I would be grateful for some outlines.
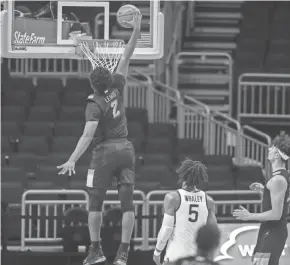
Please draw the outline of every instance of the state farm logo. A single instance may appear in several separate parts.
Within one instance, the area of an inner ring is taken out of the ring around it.
[[[248,225],[250,226],[245,226],[235,229],[230,233],[227,241],[221,245],[220,250],[219,249],[221,255],[217,256],[215,259],[216,262],[220,261],[224,261],[228,260],[229,261],[234,259],[236,264],[241,264],[237,261],[241,261],[246,258],[250,258],[253,254],[257,238],[259,226],[252,226]],[[289,256],[289,251],[287,251],[288,248],[287,243],[282,253],[282,257],[286,255]],[[232,264],[230,263],[221,263],[224,264]]]
[[[257,226],[245,226],[240,228],[239,228],[232,231],[229,236],[229,240],[227,241],[220,247],[220,251],[221,255],[215,258],[215,261],[219,261],[229,259],[234,259],[233,254],[231,256],[228,252],[237,242],[237,236],[240,242],[241,240],[242,239],[249,239],[249,235],[242,235],[247,232],[252,231],[256,231],[260,228]],[[252,256],[254,249],[255,245],[252,245],[246,244],[248,240],[245,242],[243,242],[244,240],[237,245],[238,247],[239,252],[240,250],[240,255],[244,257],[248,255]],[[244,237],[240,238],[240,235]]]
[[[18,31],[15,31],[14,34],[14,44],[41,44],[41,45],[45,44],[46,37],[35,36],[37,35],[35,33],[27,34],[29,33],[24,33],[24,34]]]

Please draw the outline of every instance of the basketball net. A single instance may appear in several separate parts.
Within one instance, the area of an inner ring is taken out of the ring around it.
[[[75,36],[74,39],[79,49],[77,49],[77,54],[88,58],[92,64],[93,70],[97,67],[101,67],[106,68],[112,73],[117,65],[123,52],[123,49],[125,44],[123,40],[105,40],[89,39],[84,36]]]

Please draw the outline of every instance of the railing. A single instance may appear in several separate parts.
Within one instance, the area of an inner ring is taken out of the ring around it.
[[[271,172],[270,164],[267,157],[268,149],[271,144],[271,139],[268,135],[249,126],[246,125],[242,127],[242,131],[240,140],[241,158],[243,164],[259,165],[266,170],[266,174]]]
[[[184,6],[179,2],[169,1],[165,1],[163,12],[164,12],[165,24],[166,25],[165,29],[164,39],[165,37],[164,44],[164,54],[163,58],[155,61],[155,70],[156,80],[164,82],[164,80],[167,85],[171,85],[170,77],[173,66],[174,58],[175,54],[181,50],[182,36],[182,22],[183,24],[182,15],[184,12]],[[163,78],[162,74],[165,74],[165,79]]]
[[[175,21],[175,25],[172,40],[167,43],[172,43],[169,47],[168,53],[164,55],[164,60],[163,64],[165,68],[165,69],[161,69],[164,71],[165,70],[165,83],[170,86],[172,85],[172,73],[174,69],[174,65],[175,59],[176,54],[180,52],[183,39],[182,34],[182,26],[183,21],[182,16],[184,12],[185,7],[182,5],[178,5],[178,11],[173,10],[175,13],[176,18],[172,21]],[[172,34],[170,34],[169,33],[168,37],[170,36],[171,38]],[[171,18],[174,19],[174,17]]]
[[[180,138],[191,139],[202,140],[205,152],[209,154],[210,142],[210,138],[209,140],[210,134],[210,110],[208,106],[197,100],[191,97],[184,96],[184,104],[179,107],[180,117],[181,121],[183,122],[180,126],[179,130],[182,137]]]
[[[22,195],[21,212],[22,217],[21,224],[21,251],[25,250],[26,243],[43,243],[47,242],[54,243],[58,243],[62,240],[59,236],[59,229],[63,227],[64,223],[59,221],[56,217],[60,214],[62,215],[67,209],[75,206],[88,208],[89,197],[85,191],[77,190],[28,190]],[[58,200],[56,199],[44,199],[42,195],[50,196],[63,195],[83,197],[83,199]],[[51,216],[51,219],[46,219],[43,224],[40,218],[43,216]],[[38,199],[28,199],[27,197],[33,195],[38,197]],[[28,220],[23,219],[28,216]],[[35,217],[35,220],[32,218]]]
[[[148,113],[148,121],[152,124],[154,119],[153,98],[153,85],[152,80],[148,75],[144,75],[144,74],[136,70],[133,70],[128,77],[128,81],[125,88],[125,101],[124,103],[126,107],[140,108],[144,108],[147,109]]]
[[[88,209],[88,204],[89,200],[88,193],[82,190],[29,190],[23,193],[22,199],[21,214],[22,214],[21,227],[21,251],[23,251],[27,248],[26,244],[34,244],[38,245],[42,243],[45,245],[48,243],[59,244],[61,245],[62,238],[60,236],[60,230],[66,225],[62,217],[65,211],[74,207],[80,207]],[[143,244],[143,238],[146,233],[146,219],[139,218],[136,219],[133,234],[134,240],[136,244],[142,246]],[[143,205],[146,199],[143,192],[136,190],[134,193],[134,207],[136,216],[146,216],[145,208]],[[118,192],[115,190],[111,190],[106,193],[108,198],[104,201],[103,210],[110,205],[119,205]],[[69,196],[69,199],[58,199],[54,197],[64,195]],[[53,196],[53,199],[47,199]]]
[[[81,60],[61,59],[9,59],[8,64],[10,71],[11,76],[20,77],[30,77],[28,78],[44,77],[63,78],[74,77],[85,78],[89,72],[85,72],[86,67],[83,65],[90,64],[88,60],[80,61]]]
[[[241,146],[238,142],[241,136],[241,127],[240,123],[236,120],[222,113],[218,112],[211,112],[210,119],[210,123],[209,140],[210,138],[209,154],[222,155],[230,155],[236,158],[239,165],[241,152],[240,151]]]
[[[187,11],[187,15],[186,20],[187,18],[186,25],[186,36],[190,36],[194,27],[195,17],[195,1],[188,1]]]
[[[238,118],[249,118],[254,120],[256,119],[263,118],[266,122],[271,118],[288,118],[288,124],[290,124],[290,74],[277,74],[247,73],[242,75],[239,77],[238,88]]]
[[[227,94],[223,97],[228,97],[228,105],[231,106],[232,104],[233,88],[233,60],[231,56],[227,53],[203,52],[179,52],[175,58],[174,67],[172,77],[172,84],[173,88],[177,89],[181,80],[184,83],[190,83],[190,80],[186,80],[184,75],[180,73],[179,69],[181,65],[189,65],[192,69],[192,74],[200,76],[196,76],[197,82],[196,80],[197,85],[200,84],[211,84],[213,88],[217,84],[224,84],[227,88]],[[201,67],[197,75],[193,67],[197,67],[199,64]],[[213,70],[215,74],[211,75],[207,70]],[[190,75],[186,75],[189,79],[194,78]]]
[[[62,238],[59,237],[60,229],[64,227],[65,223],[62,217],[65,211],[73,207],[82,207],[88,209],[88,196],[87,192],[80,190],[27,190],[22,197],[22,210],[21,233],[21,250],[24,251],[29,247],[33,248],[36,245],[40,246],[41,242],[48,249],[51,242],[54,246],[55,250],[57,248],[57,244],[61,245]],[[155,243],[158,231],[161,225],[163,213],[163,202],[165,194],[173,191],[151,191],[146,195],[141,191],[135,191],[133,200],[136,218],[132,237],[136,245],[145,250]],[[207,194],[213,197],[217,206],[216,211],[217,215],[223,218],[222,220],[232,220],[231,213],[238,205],[243,204],[248,209],[255,212],[260,212],[261,196],[255,192],[251,191],[208,191]],[[115,189],[107,192],[107,198],[103,206],[103,210],[111,206],[119,205],[118,193]],[[248,199],[240,200],[238,196],[248,196],[247,195],[256,196],[256,199]],[[56,199],[55,196],[64,195],[68,196],[67,200],[65,199]],[[225,200],[224,196],[230,196],[230,200]],[[54,196],[54,199],[48,199],[49,196]],[[222,199],[218,197],[223,195]],[[30,246],[26,245],[30,243]]]

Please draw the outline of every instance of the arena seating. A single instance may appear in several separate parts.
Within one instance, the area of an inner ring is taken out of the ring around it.
[[[1,142],[2,150],[1,171],[2,181],[1,185],[2,201],[10,204],[8,218],[9,228],[7,232],[10,243],[19,242],[21,213],[19,205],[23,191],[31,189],[84,189],[88,166],[91,158],[92,145],[79,160],[76,167],[76,176],[59,176],[56,166],[65,162],[73,150],[83,130],[85,101],[91,90],[88,80],[73,77],[68,79],[35,77],[34,79],[13,77],[2,89],[2,133]],[[178,188],[176,169],[186,157],[203,162],[208,167],[209,184],[199,183],[203,189],[217,192],[221,190],[233,191],[238,190],[246,190],[253,181],[264,182],[263,171],[259,165],[238,165],[233,162],[233,156],[222,153],[215,154],[204,150],[204,141],[197,139],[178,139],[176,125],[169,123],[149,123],[147,110],[139,108],[126,108],[128,123],[129,139],[133,142],[136,153],[136,190],[142,190],[146,195],[153,190],[170,190]],[[191,50],[202,51],[201,47],[205,45],[208,52],[216,48],[220,51],[229,51],[235,59],[235,75],[245,72],[260,71],[274,71],[275,66],[282,71],[290,70],[286,55],[282,59],[280,51],[288,55],[290,40],[285,35],[288,23],[288,4],[254,3],[249,2],[233,4],[221,3],[200,3],[198,12],[199,26],[211,28],[207,33],[216,34],[214,37],[203,34],[201,28],[196,36],[186,38],[183,46],[185,51]],[[229,74],[224,60],[217,60],[208,67],[200,59],[186,64],[182,71],[180,87],[185,92],[193,88],[210,91],[206,96],[215,91],[218,97],[204,102],[220,106],[220,110],[229,110],[228,106],[221,106],[225,102],[219,98],[220,94],[228,94],[228,91],[224,92],[229,83]],[[221,200],[234,200],[231,204],[218,204],[217,215],[220,220],[232,221],[232,212],[235,199],[261,199],[257,196],[231,194],[212,196]],[[161,223],[161,204],[158,208],[150,207],[149,234],[156,235],[152,231],[158,229]],[[147,66],[153,61],[138,61],[131,63],[135,68],[150,74],[154,71]],[[217,133],[215,139],[217,143],[225,135]],[[53,264],[70,263],[65,258]],[[160,194],[156,200],[162,201],[165,194]],[[255,209],[249,206],[250,211],[259,211],[259,205]],[[33,231],[37,230],[35,222],[32,227]],[[216,6],[214,10],[210,10],[210,5]],[[146,264],[150,264],[152,253],[149,260]],[[43,263],[51,264],[50,260]],[[212,26],[215,22],[219,26]],[[60,199],[55,195],[55,199]]]
[[[19,202],[20,196],[25,188],[58,188],[65,187],[84,188],[84,182],[87,168],[89,164],[91,148],[86,152],[77,164],[76,177],[59,179],[56,166],[66,161],[76,144],[82,132],[84,124],[84,118],[85,100],[90,91],[86,80],[68,79],[66,87],[60,80],[37,79],[37,86],[33,86],[32,82],[26,79],[12,79],[8,87],[4,88],[2,115],[3,120],[2,129],[2,171],[4,184],[7,188],[3,195],[8,202]],[[137,155],[141,162],[137,160],[137,181],[136,188],[147,191],[158,188],[168,189],[177,187],[177,177],[175,172],[177,165],[186,157],[203,161],[208,167],[210,182],[207,188],[211,190],[226,189],[235,189],[236,179],[236,169],[233,164],[231,156],[213,156],[205,155],[203,148],[203,142],[199,140],[183,139],[177,140],[175,128],[172,124],[148,124],[148,118],[145,110],[128,108],[127,112],[129,136],[135,147]],[[16,185],[15,192],[17,196],[11,196],[8,190],[12,189]],[[22,81],[27,84],[26,90],[20,90]],[[76,84],[85,90],[78,91]],[[24,181],[17,182],[18,178]]]
[[[237,39],[237,49],[235,59],[235,69],[236,79],[241,73],[248,72],[260,72],[263,68],[264,59],[266,48],[266,43],[268,36],[268,30],[270,22],[270,13],[272,12],[273,6],[271,2],[268,2],[264,4],[260,2],[245,2],[243,6],[243,18],[240,30],[240,33]],[[258,8],[259,12],[255,12]]]

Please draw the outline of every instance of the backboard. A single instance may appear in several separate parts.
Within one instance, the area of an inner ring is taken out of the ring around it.
[[[60,1],[10,1],[6,2],[7,15],[2,23],[2,28],[5,38],[4,45],[2,41],[2,56],[9,58],[52,58],[81,59],[76,54],[76,48],[75,43],[72,38],[73,33],[80,32],[93,39],[124,39],[126,44],[131,35],[132,29],[124,29],[117,23],[116,16],[117,10],[126,3],[122,1],[97,1],[88,0],[84,1],[66,0]],[[132,4],[139,8],[143,16],[142,20],[141,35],[134,53],[132,59],[158,59],[163,56],[164,36],[164,19],[163,15],[160,11],[160,4],[159,0],[145,1],[127,1],[128,4]]]

